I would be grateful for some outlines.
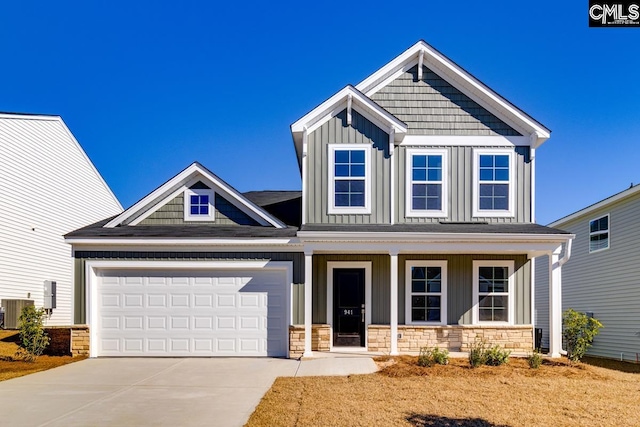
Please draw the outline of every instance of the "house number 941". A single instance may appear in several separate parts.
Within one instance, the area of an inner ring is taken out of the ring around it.
[[[352,309],[343,309],[343,315],[354,315],[354,310]]]

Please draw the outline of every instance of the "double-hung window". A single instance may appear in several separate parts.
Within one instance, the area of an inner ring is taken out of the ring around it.
[[[406,214],[410,217],[446,217],[448,196],[447,189],[447,150],[412,149],[407,149],[406,166],[407,173],[406,182]]]
[[[604,250],[609,248],[609,214],[590,221],[589,226],[589,253]]]
[[[214,191],[210,189],[187,189],[184,193],[184,221],[214,221],[215,215],[215,207],[214,203],[215,195]]]
[[[474,287],[473,292],[474,304],[473,317],[474,323],[488,323],[499,322],[513,324],[514,314],[514,295],[513,291],[514,285],[513,275],[514,265],[514,261],[473,261],[473,268],[474,270],[473,275]]]
[[[363,144],[330,144],[329,149],[329,213],[370,213],[370,146]]]
[[[446,303],[447,287],[447,261],[406,261],[406,302],[405,300],[406,309],[405,315],[407,324],[447,324],[447,307]]]
[[[514,202],[513,197],[514,191],[513,150],[475,150],[474,178],[475,184],[474,209],[474,216],[488,216],[492,217],[501,216],[514,216]]]

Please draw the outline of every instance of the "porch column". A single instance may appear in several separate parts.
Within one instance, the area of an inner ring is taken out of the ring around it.
[[[304,312],[305,337],[303,357],[313,357],[311,342],[312,344],[312,260],[313,250],[305,250],[305,273],[304,296],[305,307]]]
[[[398,355],[398,250],[390,250],[389,255],[390,253],[390,355]]]
[[[556,358],[561,357],[562,343],[562,306],[561,283],[561,266],[559,262],[559,258],[562,247],[558,247],[549,256],[549,353],[551,357]]]

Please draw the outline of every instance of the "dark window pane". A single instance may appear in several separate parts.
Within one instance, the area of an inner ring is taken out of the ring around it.
[[[413,172],[413,180],[416,181],[426,181],[427,177],[427,173],[426,169],[415,169],[414,167]]]
[[[423,168],[427,166],[427,161],[426,156],[422,155],[415,155],[413,156],[412,165],[414,167],[421,167]]]
[[[425,280],[412,280],[412,292],[415,293],[422,293],[426,292]]]
[[[343,164],[349,163],[349,151],[345,150],[336,150],[335,153],[335,163],[345,163]]]
[[[492,321],[492,310],[488,309],[481,309],[483,308],[479,309],[479,320],[482,321]]]
[[[497,169],[495,172],[495,181],[509,181],[509,170],[507,169]]]
[[[427,199],[423,197],[413,197],[412,202],[412,209],[417,210],[423,210],[427,209]]]
[[[599,228],[601,231],[604,230],[608,230],[608,217],[606,216],[599,220]]]
[[[439,296],[431,296],[427,297],[427,307],[430,308],[440,308],[441,306],[441,297]]]
[[[202,215],[208,215],[209,213],[208,205],[201,205],[200,208],[200,212],[198,212]]]
[[[348,177],[349,175],[349,166],[347,165],[335,165],[335,176],[338,177]]]
[[[495,156],[489,155],[481,155],[480,158],[480,167],[492,167],[494,166],[494,162],[493,157]]]
[[[489,210],[493,209],[493,199],[489,198],[481,197],[480,200],[480,207],[478,207],[482,210]]]
[[[428,157],[428,166],[431,168],[441,168],[442,166],[442,156],[436,155],[432,155]]]
[[[365,169],[364,165],[352,165],[351,168],[351,172],[350,176],[353,177],[364,177],[365,175]]]
[[[412,279],[425,279],[426,277],[426,267],[411,267],[412,273]]]
[[[498,155],[496,156],[495,157],[495,166],[498,167],[509,167],[509,156],[507,155]]]
[[[441,210],[442,208],[441,203],[441,199],[439,198],[431,198],[431,197],[427,199],[427,204],[426,209],[429,210]]]
[[[412,299],[412,308],[422,308],[426,307],[426,297],[424,296],[413,296]]]
[[[353,180],[351,181],[350,182],[350,191],[353,193],[360,193],[364,194],[365,186],[365,181],[363,180]]]
[[[425,315],[426,314],[424,309],[412,309],[412,321],[424,321],[426,320]]]
[[[207,195],[201,195],[200,198],[200,203],[203,204],[208,204],[209,202],[209,196]]]
[[[492,184],[481,184],[479,189],[480,191],[480,196],[483,197],[492,197],[493,195],[493,189],[494,185]]]
[[[439,309],[428,309],[427,312],[427,321],[440,322],[441,318],[441,310]]]
[[[344,193],[349,192],[350,185],[349,181],[343,180],[336,180],[335,183],[335,192],[338,193]]]
[[[427,186],[426,184],[413,184],[413,196],[426,196]]]
[[[441,282],[438,278],[438,280],[429,280],[427,283],[427,292],[433,293],[437,293],[441,292]]]
[[[193,215],[198,215],[199,210],[197,205],[194,205],[190,207],[190,214]]]
[[[364,195],[362,194],[353,194],[352,193],[351,198],[350,206],[359,207],[364,207],[365,205]]]
[[[428,172],[428,181],[441,181],[442,179],[442,173],[441,169],[429,169]]]
[[[191,195],[190,198],[190,202],[193,206],[193,204],[198,204],[198,196],[196,195]]]
[[[494,196],[499,197],[507,197],[508,195],[509,188],[508,184],[493,184],[492,186],[493,188]]]
[[[349,206],[349,195],[347,194],[336,194],[335,197],[335,206],[343,207],[348,206]]]
[[[441,188],[442,188],[441,184],[427,184],[426,186],[427,192],[427,196],[432,197],[440,197],[441,195]]]
[[[351,163],[359,163],[364,164],[365,162],[365,154],[364,150],[354,150],[350,152],[351,154]]]
[[[440,279],[441,277],[441,267],[429,267],[427,268],[426,269],[426,278],[430,280]]]
[[[481,167],[480,172],[480,180],[483,181],[493,181],[494,179],[493,169],[482,169]]]

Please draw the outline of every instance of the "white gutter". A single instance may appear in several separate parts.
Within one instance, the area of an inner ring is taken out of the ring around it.
[[[326,241],[330,240],[337,241],[410,241],[428,242],[436,241],[440,242],[445,241],[501,241],[508,242],[513,241],[558,242],[562,243],[575,237],[573,234],[535,234],[513,233],[430,233],[408,232],[329,232],[301,231],[297,233],[301,241],[307,241],[311,240]]]
[[[569,259],[571,255],[572,245],[572,243],[573,239],[569,239],[566,243],[565,251],[563,256],[558,262],[558,267],[560,267],[566,263]]]

